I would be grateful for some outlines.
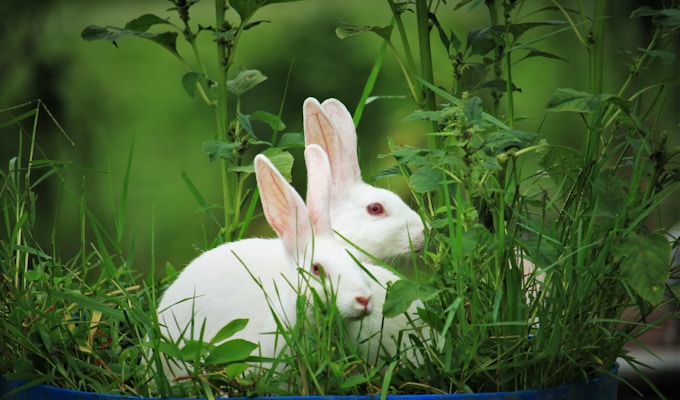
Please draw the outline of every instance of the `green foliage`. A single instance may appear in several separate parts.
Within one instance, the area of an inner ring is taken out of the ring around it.
[[[259,389],[252,394],[273,393],[279,395],[328,395],[337,393],[362,394],[375,392],[374,381],[381,375],[378,370],[365,362],[357,347],[356,338],[351,337],[346,328],[342,317],[336,305],[334,289],[324,284],[322,275],[323,293],[310,288],[310,284],[305,282],[313,278],[307,274],[299,278],[302,283],[296,287],[306,288],[299,291],[296,306],[296,324],[277,318],[278,331],[286,346],[259,385]],[[271,306],[278,303],[281,299],[269,298]]]
[[[210,107],[214,109],[217,123],[215,138],[203,142],[203,149],[210,161],[218,161],[221,168],[224,216],[221,233],[217,242],[241,239],[250,222],[251,211],[258,199],[251,190],[244,190],[247,180],[251,174],[239,174],[234,172],[252,171],[252,161],[246,153],[251,148],[265,149],[277,146],[276,140],[278,132],[286,127],[279,116],[265,111],[256,111],[249,115],[242,112],[241,107],[242,96],[264,82],[268,78],[258,70],[240,67],[233,77],[228,77],[241,34],[257,25],[262,21],[251,22],[252,18],[259,9],[268,4],[292,1],[286,0],[237,1],[228,3],[240,17],[239,24],[228,22],[226,2],[215,0],[216,26],[207,27],[190,23],[192,9],[197,1],[171,0],[183,26],[172,23],[169,18],[162,18],[153,14],[145,14],[129,21],[121,28],[110,26],[87,26],[80,35],[86,40],[107,40],[118,46],[117,41],[127,37],[138,37],[153,41],[172,53],[188,71],[181,77],[181,83],[188,95],[193,98],[197,95]],[[211,33],[216,44],[217,62],[215,72],[210,73],[197,46],[197,37],[204,32]],[[260,120],[269,125],[274,134],[271,142],[262,139],[252,126],[252,120]],[[180,33],[192,48],[193,65],[177,49],[177,40]],[[168,31],[150,32],[151,28],[168,28]],[[228,113],[233,102],[235,106],[230,120]],[[290,167],[285,165],[284,174],[290,176]],[[285,158],[292,162],[292,156]],[[229,93],[236,98],[231,99]],[[284,147],[278,148],[285,152]]]
[[[78,253],[64,260],[58,252],[59,226],[51,226],[54,243],[45,249],[35,237],[38,190],[52,181],[62,185],[66,178],[64,167],[75,167],[40,157],[41,151],[37,141],[37,121],[41,113],[51,115],[41,101],[24,105],[34,107],[9,121],[19,129],[19,136],[30,138],[26,149],[22,148],[7,169],[0,170],[3,184],[0,191],[0,211],[3,217],[3,238],[0,242],[0,285],[4,288],[0,310],[0,372],[5,378],[27,380],[31,385],[43,383],[79,390],[150,397],[156,394],[166,396],[209,395],[213,390],[219,393],[242,390],[238,378],[245,370],[247,363],[258,361],[251,355],[258,345],[241,339],[228,339],[245,327],[247,320],[233,321],[208,340],[190,339],[182,346],[161,337],[155,310],[160,288],[154,281],[152,268],[150,278],[144,279],[132,267],[134,260],[124,256],[120,241],[125,219],[127,188],[132,167],[129,161],[118,211],[112,209],[117,235],[109,235],[103,228],[104,224],[95,218],[88,207],[87,195],[68,192],[67,200],[79,206],[82,247]],[[191,367],[196,373],[171,386],[158,366],[172,359]],[[206,386],[207,376],[215,375],[216,370],[221,378]],[[22,127],[28,121],[33,128],[28,132]],[[170,265],[167,273],[172,280],[173,271]],[[14,108],[2,112],[14,112]]]
[[[529,15],[552,14],[548,19],[529,21],[521,14],[523,2],[498,1],[486,2],[491,25],[469,31],[465,44],[440,22],[435,8],[421,10],[418,1],[397,4],[388,1],[395,14],[396,27],[401,28],[403,10],[413,7],[416,22],[431,21],[451,61],[453,83],[445,89],[418,78],[431,66],[422,60],[420,68],[404,69],[406,83],[422,85],[413,97],[419,110],[404,118],[404,122],[424,121],[430,125],[428,148],[392,146],[390,155],[395,159],[432,230],[422,262],[427,269],[415,283],[401,282],[399,289],[388,293],[389,314],[403,312],[410,297],[427,301],[421,317],[438,333],[432,343],[423,346],[425,365],[397,370],[395,380],[421,376],[429,390],[448,392],[509,391],[575,382],[610,369],[619,356],[635,364],[622,348],[625,343],[677,313],[669,313],[654,321],[649,319],[650,312],[678,298],[666,290],[669,277],[680,273],[670,261],[671,245],[665,235],[675,221],[661,220],[662,208],[680,186],[677,173],[678,154],[666,133],[657,130],[660,101],[643,101],[641,94],[664,97],[663,76],[654,76],[655,68],[674,59],[667,49],[679,26],[672,20],[676,10],[637,9],[632,17],[651,16],[657,28],[647,48],[639,49],[620,89],[611,94],[601,91],[603,60],[599,55],[602,36],[582,43],[590,53],[589,91],[559,87],[546,102],[546,112],[576,113],[584,119],[583,142],[574,148],[552,145],[538,133],[515,129],[514,95],[521,86],[513,81],[514,64],[536,56],[557,60],[570,59],[534,48],[537,43],[565,30],[600,34],[607,19],[553,6]],[[405,34],[395,57],[414,60]],[[629,86],[643,75],[652,81],[631,94]],[[554,28],[550,33],[525,40],[526,34],[538,28]],[[424,101],[423,90],[440,97],[438,108]],[[462,1],[455,7],[478,7],[482,2]],[[377,176],[392,176],[397,169],[391,167]],[[419,34],[418,47],[429,46],[429,42]],[[484,112],[485,98],[490,98],[492,112]],[[505,116],[499,115],[504,98]],[[593,10],[601,13],[600,1]]]

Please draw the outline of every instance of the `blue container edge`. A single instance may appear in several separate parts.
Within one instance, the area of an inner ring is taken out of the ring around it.
[[[609,372],[597,376],[587,381],[570,384],[565,384],[548,388],[532,389],[510,392],[491,392],[448,394],[397,394],[387,395],[387,399],[398,400],[439,400],[448,399],[452,400],[473,399],[487,400],[504,399],[538,400],[542,399],[551,400],[563,400],[579,398],[587,394],[590,400],[601,399],[615,400],[618,381],[617,377],[619,366],[617,362]],[[0,375],[0,399],[5,400],[43,399],[56,400],[127,400],[162,399],[125,395],[94,393],[62,388],[46,385],[35,385],[16,392],[11,396],[4,397],[10,392],[23,387],[31,382],[24,380],[8,380]],[[278,396],[277,398],[284,400],[300,399],[305,400],[372,400],[379,399],[380,395],[313,395],[311,396]],[[272,399],[272,397],[232,397],[233,400],[245,400]],[[161,398],[167,400],[184,400],[187,398],[173,398]],[[591,396],[598,393],[603,396]],[[197,398],[193,400],[206,400]]]

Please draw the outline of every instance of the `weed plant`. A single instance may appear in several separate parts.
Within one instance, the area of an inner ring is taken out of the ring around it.
[[[581,381],[609,372],[618,358],[638,366],[622,345],[678,314],[672,311],[654,320],[650,313],[678,299],[677,287],[668,284],[680,271],[671,261],[667,230],[676,221],[665,214],[664,207],[679,186],[678,149],[673,147],[674,133],[660,128],[674,82],[662,77],[662,63],[672,61],[671,47],[679,26],[677,7],[662,9],[641,6],[630,17],[649,19],[655,29],[646,48],[629,49],[628,78],[614,91],[604,87],[606,0],[597,0],[587,7],[578,0],[572,9],[554,0],[528,12],[527,1],[385,1],[394,15],[390,26],[340,26],[338,36],[342,38],[365,32],[377,33],[383,40],[376,66],[390,53],[395,56],[416,109],[404,122],[425,121],[429,128],[426,148],[390,146],[396,165],[376,176],[404,175],[413,196],[430,227],[424,252],[412,256],[416,276],[392,284],[383,311],[387,317],[402,313],[411,299],[426,302],[420,316],[435,332],[429,343],[405,332],[402,338],[418,351],[423,362],[416,366],[398,358],[369,363],[363,360],[332,304],[333,293],[299,292],[297,325],[279,319],[282,355],[272,360],[259,358],[253,342],[231,339],[248,321],[234,320],[214,338],[188,338],[182,343],[161,336],[155,311],[162,288],[178,274],[169,266],[162,282],[138,274],[121,246],[128,177],[134,172],[130,161],[118,209],[112,209],[114,233],[88,211],[86,193],[66,192],[66,198],[80,206],[81,251],[63,259],[55,226],[49,245],[38,243],[34,234],[37,189],[50,179],[63,183],[64,169],[78,167],[44,157],[37,142],[37,118],[47,112],[41,101],[2,112],[11,116],[0,128],[14,127],[22,150],[1,171],[0,199],[3,223],[0,244],[0,285],[5,293],[0,308],[0,373],[7,377],[89,391],[143,395],[216,397],[222,395],[445,393],[521,390]],[[260,23],[253,18],[258,8],[271,2],[230,1],[240,23],[229,22],[225,1],[215,0],[215,26],[190,24],[190,12],[197,2],[176,0],[172,4],[182,24],[148,14],[132,20],[122,28],[90,26],[83,33],[84,39],[118,41],[128,35],[150,40],[170,51],[188,70],[181,80],[189,95],[200,96],[215,112],[217,137],[203,144],[209,158],[220,161],[224,199],[224,227],[216,242],[240,239],[256,214],[257,195],[247,181],[252,171],[246,150],[263,149],[285,174],[293,160],[286,149],[302,145],[299,135],[279,134],[285,127],[277,114],[262,112],[245,113],[240,107],[241,96],[266,78],[257,70],[230,71],[240,36]],[[576,113],[580,118],[583,141],[575,148],[550,144],[541,133],[519,130],[514,97],[521,84],[512,77],[516,63],[536,57],[568,61],[568,54],[553,54],[538,48],[543,40],[571,33],[588,53],[587,88],[558,88],[546,102],[547,113]],[[490,25],[468,32],[466,38],[441,22],[444,14],[486,6]],[[435,83],[434,48],[446,51],[451,80],[444,84]],[[205,65],[199,49],[199,35],[214,41],[219,63],[213,71]],[[170,383],[161,370],[170,362],[182,364],[191,372]],[[253,118],[270,123],[274,139],[265,143],[251,128]],[[378,76],[375,68],[354,114],[358,122]],[[191,64],[177,51],[176,41],[181,35],[193,51]],[[406,18],[415,18],[416,32],[408,31]],[[550,33],[530,37],[539,28]],[[444,47],[429,43],[434,35]]]

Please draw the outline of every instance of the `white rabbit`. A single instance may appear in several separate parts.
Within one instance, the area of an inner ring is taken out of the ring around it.
[[[414,351],[410,350],[411,344],[406,336],[416,329],[420,331],[421,339],[427,340],[430,336],[428,328],[418,324],[420,320],[417,314],[417,309],[425,307],[421,301],[416,301],[412,303],[406,312],[407,316],[403,314],[390,318],[384,318],[382,312],[387,292],[388,285],[403,278],[385,268],[373,264],[369,262],[362,262],[361,266],[375,278],[370,280],[371,295],[374,311],[361,319],[347,320],[346,326],[350,335],[358,340],[359,348],[369,362],[375,362],[382,356],[392,357],[398,354],[397,344],[401,345],[400,349],[412,363],[419,364],[421,357]],[[322,179],[326,182],[330,181],[330,160],[325,157],[306,157],[306,165],[308,173],[308,181],[307,204],[313,204],[315,199],[318,195],[314,189],[314,185]],[[306,149],[306,153],[312,149],[322,151],[321,147],[315,144],[309,144]],[[384,191],[365,184],[359,180],[360,183],[377,192]],[[382,198],[397,197],[393,193],[386,191],[388,195]],[[402,235],[406,241],[409,237],[403,231]],[[414,322],[415,327],[409,322],[409,318]],[[323,174],[328,174],[324,179]],[[408,208],[403,202],[403,207]],[[398,340],[401,333],[402,339]],[[316,177],[312,174],[320,174]],[[411,213],[416,214],[409,209]]]
[[[323,272],[326,284],[332,286],[337,306],[343,318],[350,320],[361,319],[373,311],[373,300],[368,277],[349,255],[343,242],[334,237],[329,221],[330,169],[325,152],[318,146],[311,146],[305,150],[305,157],[309,165],[316,166],[308,171],[309,186],[307,206],[266,157],[259,155],[255,158],[255,170],[265,217],[280,239],[247,239],[221,245],[200,255],[189,264],[164,294],[158,307],[159,321],[163,333],[175,341],[182,339],[198,339],[203,328],[203,341],[209,341],[226,324],[237,318],[249,318],[248,326],[233,337],[259,342],[261,356],[274,357],[280,351],[281,341],[274,333],[278,329],[271,308],[278,318],[292,325],[296,323],[296,291],[309,289],[303,286],[310,284],[320,296],[325,293],[318,277]],[[166,374],[170,377],[185,373],[184,369],[170,366]]]
[[[410,208],[394,192],[369,185],[362,180],[357,155],[357,137],[352,116],[342,103],[335,99],[327,99],[321,105],[315,98],[307,98],[303,105],[304,134],[306,145],[317,144],[325,150],[330,161],[332,174],[332,191],[330,212],[333,229],[364,251],[379,259],[384,259],[409,253],[413,249],[418,250],[422,248],[424,243],[424,225],[419,215]],[[369,257],[355,251],[355,256],[363,261],[368,261]]]

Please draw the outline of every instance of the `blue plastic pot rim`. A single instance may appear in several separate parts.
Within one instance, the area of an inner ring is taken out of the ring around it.
[[[507,398],[520,399],[534,399],[552,397],[550,394],[571,390],[575,387],[588,391],[588,387],[595,387],[599,384],[604,384],[612,380],[614,384],[618,383],[616,376],[620,367],[617,362],[609,372],[599,375],[585,382],[570,384],[565,384],[549,388],[532,389],[509,392],[490,392],[451,394],[399,394],[387,395],[386,399],[401,400],[423,400],[464,399],[468,398],[481,399],[502,399]],[[8,380],[0,375],[0,397],[16,389],[23,389],[8,399],[23,399],[44,398],[39,395],[49,393],[49,399],[54,400],[80,399],[99,400],[126,400],[159,399],[126,395],[94,393],[62,388],[46,385],[31,385],[29,381],[21,380]],[[372,400],[379,399],[380,395],[313,395],[311,396],[278,396],[277,399],[286,400],[298,399],[303,400]],[[231,400],[252,400],[263,399],[270,400],[274,397],[232,397]],[[174,398],[162,398],[168,400],[185,400],[186,398]],[[611,398],[615,399],[615,389]],[[205,400],[196,397],[194,400]]]

